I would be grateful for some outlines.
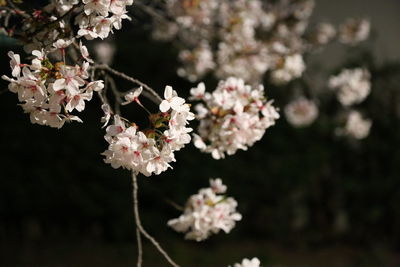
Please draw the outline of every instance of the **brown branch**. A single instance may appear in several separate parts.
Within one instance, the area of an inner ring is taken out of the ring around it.
[[[184,211],[184,207],[167,198],[164,199],[164,200],[167,204],[171,205],[171,206],[179,211],[183,211],[182,212]]]
[[[52,26],[50,25],[56,24],[62,20],[67,16],[70,14],[77,8],[82,4],[80,3],[71,7],[71,9],[69,10],[64,14],[55,20],[45,24],[40,27],[32,33],[28,34],[28,37],[32,37],[37,34],[39,33],[47,27]]]
[[[161,103],[162,102],[162,98],[156,93],[156,91],[146,84],[136,79],[131,77],[124,73],[118,71],[105,64],[100,64],[102,65],[96,65],[91,68],[105,70],[113,74],[131,82],[138,85],[142,86],[149,94],[146,96],[151,96],[151,100],[157,104]],[[129,91],[125,93],[122,94],[125,94],[129,92]]]
[[[118,90],[114,79],[110,76],[108,75],[107,74],[105,78],[106,80],[106,85],[107,83],[110,87],[115,96],[115,99],[114,106],[116,114],[120,115],[120,106],[122,102],[121,101],[121,94]]]
[[[135,1],[134,4],[134,6],[136,6],[149,15],[162,22],[169,23],[170,21],[163,16],[152,8],[151,7],[144,4],[139,1]]]
[[[135,219],[137,230],[139,230],[141,234],[149,240],[172,266],[177,267],[179,267],[179,265],[175,263],[154,238],[149,234],[147,232],[143,227],[140,220],[138,204],[138,188],[136,172],[132,171],[132,175],[133,195],[133,204]],[[139,258],[138,261],[138,267],[140,267],[139,262]],[[141,245],[141,240],[140,242],[140,247]],[[138,246],[139,248],[139,243]]]
[[[142,245],[141,235],[139,230],[137,227],[136,232],[136,234],[138,246],[138,252],[137,267],[141,267],[142,266],[143,258],[142,260],[143,256]]]

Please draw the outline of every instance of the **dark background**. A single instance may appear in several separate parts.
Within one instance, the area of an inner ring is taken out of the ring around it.
[[[400,244],[400,176],[400,125],[399,121],[400,81],[399,18],[400,4],[396,1],[318,1],[312,21],[330,21],[338,24],[351,15],[371,17],[373,30],[371,40],[357,49],[335,44],[323,52],[309,57],[308,74],[325,78],[342,67],[366,65],[372,73],[372,93],[359,108],[374,121],[370,135],[367,139],[358,142],[334,136],[336,114],[340,113],[340,107],[330,92],[322,93],[320,101],[320,116],[317,122],[305,129],[294,129],[282,117],[253,148],[216,162],[208,154],[202,154],[191,145],[176,154],[177,160],[173,170],[148,178],[140,176],[140,207],[144,226],[155,236],[177,262],[184,266],[226,266],[247,257],[259,256],[264,266],[400,266],[400,256],[397,252]],[[130,176],[127,171],[114,169],[104,163],[101,154],[106,148],[100,121],[102,114],[99,101],[95,98],[80,115],[85,124],[68,124],[59,130],[31,124],[28,117],[17,104],[17,96],[8,92],[0,95],[0,146],[1,150],[0,171],[0,266],[134,266],[136,255]],[[243,218],[228,236],[222,232],[201,243],[187,241],[165,225],[167,221],[180,215],[165,201],[169,199],[181,204],[201,187],[207,187],[209,177],[221,177],[228,186],[228,194],[238,201]],[[146,30],[140,30],[142,16],[138,14],[133,24],[125,24],[124,30],[113,35],[118,47],[113,66],[147,83],[160,92],[169,83],[182,95],[186,95],[193,85],[175,76],[177,50],[170,44],[151,41]],[[275,87],[265,83],[267,93],[281,109],[290,98],[290,88],[297,86],[298,80],[286,87]],[[0,44],[0,73],[9,75],[7,50],[23,53],[20,47],[10,40],[1,39]],[[167,266],[166,261],[145,241],[145,266]],[[139,116],[129,106],[122,110],[132,117]],[[129,85],[118,80],[121,89],[130,89]],[[7,84],[0,80],[0,88],[6,88]],[[330,72],[320,74],[321,66]],[[208,77],[209,85],[217,82]]]

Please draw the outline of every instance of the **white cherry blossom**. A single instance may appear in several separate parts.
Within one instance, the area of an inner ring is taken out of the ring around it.
[[[184,238],[192,240],[202,241],[208,238],[212,234],[217,234],[221,230],[228,234],[234,227],[237,221],[241,221],[242,216],[236,211],[237,203],[233,198],[220,195],[226,191],[226,186],[222,184],[222,180],[218,178],[214,180],[210,178],[210,188],[203,188],[199,190],[197,194],[191,196],[188,200],[182,215],[177,218],[168,221],[168,225],[176,231],[186,233]]]
[[[203,85],[200,84],[198,87],[191,90],[193,99],[199,99],[202,103],[196,105],[195,109],[200,120],[200,124],[197,131],[198,133],[194,135],[194,145],[202,151],[211,154],[214,159],[224,158],[226,154],[231,155],[235,154],[238,149],[245,150],[257,141],[261,139],[265,132],[265,130],[275,124],[275,120],[279,118],[279,114],[273,106],[271,101],[267,101],[264,95],[264,88],[260,86],[256,88],[246,85],[242,79],[231,77],[224,81],[221,81],[215,90],[211,93],[204,92],[205,97],[201,98],[197,97],[199,92],[203,94]]]

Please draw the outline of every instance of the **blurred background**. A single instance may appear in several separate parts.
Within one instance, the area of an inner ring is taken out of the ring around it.
[[[334,1],[318,0],[311,21],[326,21],[338,24],[348,17],[368,17],[372,22],[372,37],[358,49],[333,44],[322,52],[308,59],[308,69],[331,68],[335,71],[347,66],[360,65],[368,66],[372,77],[372,92],[361,108],[367,111],[373,123],[369,137],[358,142],[335,136],[333,116],[338,106],[332,99],[320,105],[320,118],[308,128],[298,129],[291,127],[282,116],[277,125],[268,129],[263,139],[248,150],[222,160],[213,160],[210,155],[201,153],[191,145],[178,153],[174,169],[150,178],[139,176],[141,214],[144,227],[157,238],[164,247],[181,266],[226,266],[247,257],[259,257],[264,266],[298,267],[303,266],[400,266],[400,176],[400,50],[398,46],[400,39],[400,2],[396,0],[340,0]],[[98,99],[90,102],[81,116],[85,124],[68,124],[60,130],[31,124],[28,117],[17,104],[17,96],[8,92],[0,95],[0,111],[2,124],[0,132],[1,159],[0,164],[0,266],[134,266],[136,261],[136,246],[132,204],[132,193],[129,171],[116,170],[103,163],[102,153],[107,147],[100,121],[102,113]],[[160,92],[169,83],[181,94],[187,96],[193,84],[177,77],[177,50],[171,44],[152,41],[148,29],[143,26],[140,14],[112,37],[117,46],[113,63],[113,67],[144,81]],[[228,194],[236,199],[243,218],[228,236],[222,232],[203,242],[184,241],[183,236],[166,227],[166,222],[180,213],[168,204],[168,199],[183,205],[188,197],[209,184],[207,179],[220,176],[228,187]],[[0,39],[0,74],[10,74],[7,50],[23,53],[22,48],[9,39]],[[167,266],[167,262],[145,241],[144,266]],[[280,107],[286,102],[284,88],[265,84],[268,96]],[[135,118],[137,111],[126,108],[126,112]],[[128,84],[118,81],[119,87],[129,89]],[[0,89],[6,88],[7,83],[1,80]]]

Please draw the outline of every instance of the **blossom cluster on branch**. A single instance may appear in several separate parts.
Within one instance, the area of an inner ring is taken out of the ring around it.
[[[177,231],[186,233],[184,238],[192,240],[202,241],[208,238],[212,234],[216,234],[222,230],[228,234],[235,225],[237,221],[241,220],[242,216],[236,211],[237,203],[233,198],[222,195],[226,192],[227,187],[223,184],[221,179],[217,178],[218,179],[210,179],[210,187],[200,189],[198,193],[191,196],[187,202],[183,213],[180,217],[168,221],[168,225]]]
[[[70,114],[75,110],[79,112],[83,111],[85,107],[85,101],[90,101],[94,91],[99,91],[103,89],[104,85],[102,80],[92,81],[87,81],[89,77],[88,69],[90,60],[86,47],[80,44],[81,58],[75,65],[67,65],[65,59],[65,50],[70,44],[61,39],[53,44],[54,48],[48,52],[44,50],[36,50],[32,51],[33,58],[30,64],[22,64],[20,61],[20,55],[14,54],[11,50],[8,54],[11,59],[10,63],[13,79],[4,75],[1,77],[10,83],[8,87],[11,92],[17,93],[19,101],[22,102],[21,106],[25,112],[30,114],[30,119],[32,123],[50,126],[57,128],[61,128],[66,121],[77,121],[82,122],[78,116]],[[52,53],[59,53],[64,60],[53,62],[47,56]]]
[[[115,168],[122,167],[129,170],[149,176],[153,174],[159,174],[171,167],[168,163],[175,161],[174,152],[180,150],[186,144],[190,142],[191,138],[188,133],[192,131],[187,125],[190,120],[194,119],[194,114],[190,112],[190,108],[183,98],[178,97],[176,91],[169,86],[165,86],[164,99],[159,106],[160,112],[155,114],[149,114],[150,127],[147,129],[139,130],[137,125],[130,123],[116,114],[113,125],[108,126],[105,138],[109,144],[108,149],[102,154],[106,157],[105,162],[110,164]],[[128,102],[141,104],[138,98],[139,94],[134,93],[127,96]]]
[[[225,79],[231,76],[242,78],[247,82],[255,84],[261,82],[265,73],[270,72],[271,81],[281,85],[301,77],[306,68],[304,60],[304,55],[327,44],[337,38],[341,43],[354,45],[367,39],[370,30],[369,21],[364,19],[352,19],[345,21],[337,31],[332,24],[324,22],[311,29],[307,28],[315,4],[315,0],[284,0],[269,2],[258,0],[240,0],[236,1],[224,0],[208,0],[202,1],[180,0],[167,0],[165,4],[153,9],[153,14],[157,10],[162,10],[166,13],[159,12],[155,18],[153,35],[154,39],[167,40],[177,40],[181,50],[179,56],[182,66],[178,71],[179,75],[188,79],[193,82],[200,80],[209,72],[213,72],[218,79]]]
[[[262,84],[256,88],[248,85],[241,79],[231,77],[226,80],[220,82],[215,90],[211,93],[205,92],[205,87],[204,83],[200,83],[196,88],[191,89],[192,100],[197,100],[202,102],[195,106],[197,117],[200,121],[198,129],[198,135],[194,134],[194,143],[197,148],[206,153],[210,153],[214,159],[224,158],[226,153],[232,156],[238,149],[245,150],[257,141],[261,139],[264,134],[266,129],[274,125],[279,116],[276,108],[272,105],[272,101],[267,101]]]

